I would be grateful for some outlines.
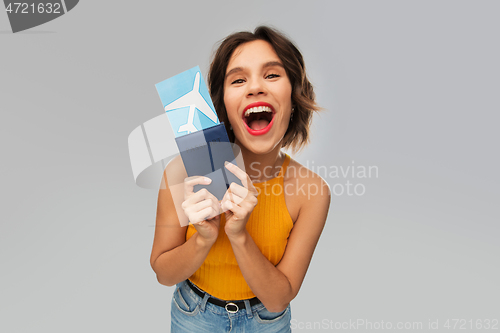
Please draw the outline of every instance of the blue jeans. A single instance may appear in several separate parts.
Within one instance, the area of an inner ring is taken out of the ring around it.
[[[229,332],[234,333],[238,332],[257,333],[261,332],[270,333],[280,333],[291,332],[290,326],[291,316],[290,304],[283,312],[275,313],[269,312],[262,303],[257,304],[250,308],[249,300],[245,300],[245,309],[240,309],[235,313],[230,313],[224,308],[214,304],[206,302],[210,296],[206,292],[203,298],[199,296],[188,286],[186,281],[177,284],[172,300],[171,309],[171,333],[178,333],[182,332],[191,333],[210,333]]]

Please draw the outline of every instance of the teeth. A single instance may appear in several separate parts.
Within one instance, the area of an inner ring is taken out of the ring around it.
[[[272,111],[270,107],[266,106],[260,106],[252,108],[251,108],[245,111],[245,117],[249,116],[251,112],[252,113],[267,112],[271,113]]]

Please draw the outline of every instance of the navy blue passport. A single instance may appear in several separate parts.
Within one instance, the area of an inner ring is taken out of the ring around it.
[[[233,174],[226,169],[224,165],[225,161],[229,161],[236,165],[234,154],[223,123],[214,126],[175,138],[188,176],[205,176],[213,180],[210,185],[197,185],[193,188],[195,192],[202,188],[206,188],[211,193],[219,200],[221,201],[227,189],[232,182],[242,185],[241,181]]]

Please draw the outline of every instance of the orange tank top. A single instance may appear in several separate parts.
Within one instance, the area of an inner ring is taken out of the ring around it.
[[[284,194],[283,178],[291,157],[287,154],[277,177],[262,183],[253,183],[258,192],[258,202],[249,218],[246,228],[263,255],[275,266],[279,263],[284,253],[287,243],[288,237],[293,226],[293,222],[286,206]],[[202,265],[189,279],[194,284],[206,292],[220,299],[227,300],[240,300],[255,297],[246,282],[237,263],[229,240],[224,230],[225,222],[225,215],[221,213],[221,218],[218,238],[212,247]],[[186,240],[190,238],[197,230],[190,224],[187,229]]]

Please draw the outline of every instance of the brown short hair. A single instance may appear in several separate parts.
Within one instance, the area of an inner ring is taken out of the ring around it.
[[[219,119],[227,125],[229,121],[224,102],[224,80],[229,61],[235,49],[245,43],[257,40],[263,40],[269,42],[274,49],[283,64],[292,87],[292,105],[294,109],[293,117],[284,136],[282,148],[290,147],[294,151],[298,151],[309,142],[309,129],[314,111],[320,110],[315,101],[315,96],[312,85],[308,80],[302,55],[296,46],[281,32],[266,26],[259,26],[253,32],[238,32],[230,35],[221,42],[212,60],[208,76],[208,83],[211,96]],[[234,142],[235,137],[233,131],[226,127],[230,141]]]

